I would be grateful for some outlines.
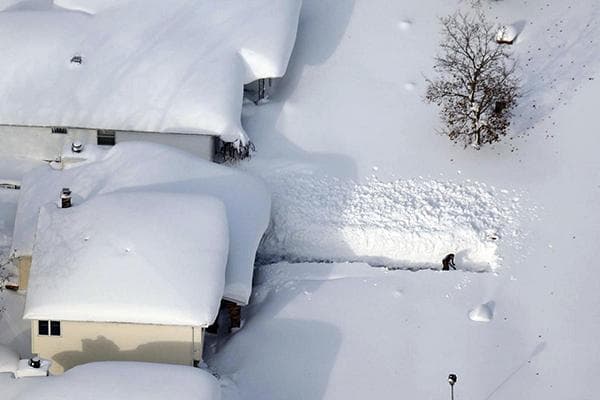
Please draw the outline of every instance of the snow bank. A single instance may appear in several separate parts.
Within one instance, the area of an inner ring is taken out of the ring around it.
[[[229,242],[225,208],[221,201],[213,197],[183,194],[139,193],[112,193],[97,196],[68,208],[60,208],[55,204],[48,204],[40,210],[24,315],[25,319],[145,323],[170,325],[209,326],[216,318],[223,292]]]
[[[215,2],[211,0],[189,1],[117,1],[41,0],[3,3],[4,9],[0,13],[0,47],[5,58],[12,62],[0,64],[0,124],[46,126],[58,126],[160,132],[171,132],[218,135],[226,141],[247,140],[240,122],[243,85],[259,78],[280,77],[284,74],[294,43],[301,0],[270,1],[254,0]]]
[[[215,164],[170,147],[151,143],[128,142],[117,144],[101,159],[80,165],[75,164],[63,170],[55,170],[48,166],[39,167],[24,176],[16,217],[12,249],[18,255],[28,255],[32,254],[38,211],[44,204],[56,202],[62,187],[70,187],[75,204],[102,194],[117,192],[158,192],[205,195],[217,197],[225,204],[229,225],[230,245],[225,284],[224,297],[243,304],[247,303],[251,292],[254,260],[259,242],[270,220],[270,197],[262,181],[238,170]]]
[[[259,252],[262,261],[266,262],[279,260],[306,261],[322,260],[337,261],[361,261],[376,265],[408,269],[441,268],[441,260],[447,253],[455,253],[458,268],[479,271],[496,269],[500,264],[499,243],[509,243],[514,238],[520,207],[518,196],[481,183],[443,181],[423,179],[408,179],[385,182],[372,178],[361,184],[351,181],[289,173],[268,175],[267,180],[273,191],[273,219]]]
[[[28,385],[15,399],[23,400],[36,398],[48,400],[161,400],[171,398],[181,400],[217,400],[221,399],[219,383],[212,375],[201,369],[184,366],[131,362],[98,362],[78,366],[71,369],[62,375],[36,380],[36,385]]]

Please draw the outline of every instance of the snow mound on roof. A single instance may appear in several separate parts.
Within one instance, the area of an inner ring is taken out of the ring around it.
[[[215,320],[223,292],[229,241],[225,208],[220,200],[208,196],[149,192],[145,193],[113,193],[97,196],[71,208],[60,208],[55,204],[47,204],[40,211],[24,315],[25,319],[43,319],[82,321],[144,323],[172,325],[208,326]]]
[[[196,368],[185,366],[132,362],[96,362],[75,367],[61,375],[38,380],[36,385],[29,385],[16,399],[75,400],[160,400],[166,399],[191,400],[218,400],[222,397],[218,381],[206,371]]]
[[[12,61],[0,64],[0,124],[46,126],[62,126],[122,130],[208,134],[220,136],[224,140],[246,142],[247,138],[240,121],[243,85],[259,78],[280,77],[284,74],[294,43],[301,0],[270,1],[266,0],[221,1],[203,0],[194,1],[176,0],[165,2],[161,0],[95,1],[60,0],[62,1],[12,2],[0,12],[0,47],[5,58]],[[79,62],[73,62],[73,57],[79,57]]]
[[[270,217],[270,196],[263,181],[241,171],[212,163],[171,147],[145,142],[128,142],[116,144],[102,159],[80,165],[76,164],[64,170],[55,170],[46,165],[30,172],[23,177],[16,217],[12,248],[16,255],[31,255],[33,247],[39,208],[46,204],[57,200],[62,187],[68,187],[72,190],[74,205],[101,194],[116,192],[159,192],[209,195],[220,199],[225,205],[229,224],[230,248],[226,274],[224,297],[243,304],[247,303],[251,292],[254,260],[260,240],[268,225]]]
[[[499,242],[508,243],[515,234],[515,221],[520,209],[519,197],[482,183],[411,179],[383,182],[373,177],[361,184],[351,181],[325,177],[321,178],[300,173],[284,174],[273,173],[266,178],[273,191],[273,209],[272,222],[259,251],[260,260],[266,263],[279,260],[298,261],[360,261],[389,267],[410,269],[441,268],[441,260],[447,253],[455,253],[457,268],[478,271],[488,271],[497,268],[500,262],[498,250]]]

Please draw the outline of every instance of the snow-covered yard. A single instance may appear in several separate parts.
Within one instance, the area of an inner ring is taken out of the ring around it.
[[[600,4],[595,0],[538,2],[525,0],[481,1],[490,19],[519,30],[512,48],[519,61],[524,94],[514,119],[513,134],[501,143],[475,151],[454,144],[434,132],[438,126],[437,109],[422,102],[425,85],[423,75],[429,76],[438,44],[439,18],[469,5],[467,1],[390,2],[367,0],[304,0],[296,45],[289,68],[270,104],[246,104],[241,122],[258,149],[253,158],[238,167],[263,178],[272,194],[272,223],[257,256],[261,263],[279,262],[259,267],[244,326],[229,338],[217,341],[207,354],[209,368],[219,376],[225,399],[323,399],[376,398],[437,399],[449,396],[448,373],[457,373],[456,399],[596,399],[595,378],[600,375],[600,281],[597,274],[597,239],[600,235],[600,138],[594,128],[600,90]],[[9,302],[0,326],[0,342],[26,349],[17,317],[21,304]],[[7,247],[15,206],[14,194],[2,194],[1,246]],[[433,271],[445,253],[457,252],[457,272]]]
[[[446,378],[451,371],[457,374],[456,398],[500,398],[595,399],[594,378],[600,374],[600,322],[596,238],[600,236],[600,164],[594,118],[598,104],[600,60],[600,6],[596,1],[536,2],[521,0],[482,2],[489,19],[519,28],[519,35],[512,48],[519,60],[524,94],[514,120],[512,137],[478,152],[455,145],[434,132],[438,124],[436,108],[423,103],[424,75],[430,75],[439,37],[438,17],[468,6],[468,2],[348,2],[304,0],[296,48],[288,72],[272,102],[259,108],[248,104],[243,121],[258,150],[254,158],[242,167],[265,178],[273,194],[273,224],[259,255],[265,259],[357,261],[401,267],[433,266],[442,253],[474,247],[479,259],[494,266],[495,273],[386,271],[361,264],[281,264],[261,268],[261,278],[244,328],[221,346],[209,363],[230,385],[230,398],[254,399],[259,398],[442,398],[450,395]],[[493,309],[493,319],[487,323],[470,320],[484,318]],[[498,240],[485,241],[489,232]]]

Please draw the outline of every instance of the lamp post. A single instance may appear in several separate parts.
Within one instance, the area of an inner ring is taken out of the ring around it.
[[[454,374],[449,374],[448,378],[448,382],[451,388],[451,400],[454,400],[454,384],[455,384],[457,380],[457,376]]]

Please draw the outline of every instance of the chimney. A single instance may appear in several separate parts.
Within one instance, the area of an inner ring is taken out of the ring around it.
[[[77,141],[73,142],[72,141],[71,149],[73,153],[81,153],[83,149],[83,145],[81,142]]]
[[[61,208],[67,208],[71,207],[71,192],[69,188],[63,188],[61,192],[61,197],[60,195],[61,201]]]

